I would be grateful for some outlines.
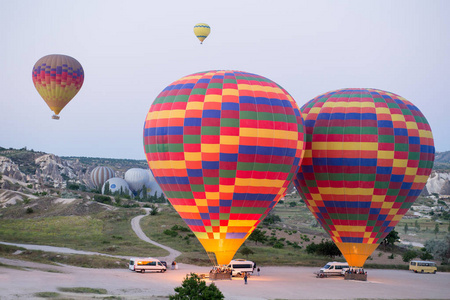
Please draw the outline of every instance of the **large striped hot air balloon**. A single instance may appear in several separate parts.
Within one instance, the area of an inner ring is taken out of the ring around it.
[[[156,180],[173,206],[197,237],[210,256],[213,263],[228,264],[238,249],[248,236],[265,217],[284,194],[289,183],[297,171],[303,155],[304,144],[303,123],[296,103],[283,88],[266,78],[253,74],[235,71],[209,71],[186,76],[172,83],[161,92],[150,108],[144,124],[144,148],[148,162]]]
[[[37,90],[49,107],[55,114],[52,118],[55,119],[59,119],[58,113],[66,106],[79,91],[84,82],[84,71],[80,63],[75,59],[69,56],[53,54],[55,55],[46,55],[37,61],[33,68],[32,75],[33,82]]]
[[[98,166],[93,169],[90,174],[91,180],[93,184],[96,188],[102,188],[105,182],[109,179],[114,177],[115,176],[115,172],[109,167],[103,166]]]
[[[299,173],[294,181],[299,192],[311,211],[339,248],[351,266],[361,267],[367,258],[400,220],[420,194],[431,172],[434,160],[434,147],[432,134],[429,124],[418,108],[404,98],[388,92],[374,89],[343,89],[321,95],[306,103],[301,109],[305,121],[306,143],[305,155]]]

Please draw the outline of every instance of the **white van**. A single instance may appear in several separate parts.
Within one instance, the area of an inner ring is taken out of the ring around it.
[[[129,269],[133,271],[145,273],[147,271],[154,271],[165,272],[166,268],[158,259],[152,258],[148,257],[150,258],[131,258],[129,264]]]
[[[345,275],[345,273],[349,268],[349,267],[348,263],[340,262],[328,262],[324,267],[319,270],[318,277],[326,277],[336,275]]]
[[[236,260],[232,260],[228,266],[228,268],[231,268],[232,272],[232,276],[236,276],[241,274],[245,272],[249,273],[253,273],[254,267],[254,262],[245,260],[243,259],[234,259]]]

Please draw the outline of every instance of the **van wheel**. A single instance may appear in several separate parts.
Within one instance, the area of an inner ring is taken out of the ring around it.
[[[417,270],[414,270],[414,273],[417,273]]]
[[[424,270],[421,270],[422,275],[424,272]]]
[[[161,271],[163,274],[166,270],[167,269],[162,269]]]
[[[145,269],[143,269],[142,268],[141,273],[145,273]]]

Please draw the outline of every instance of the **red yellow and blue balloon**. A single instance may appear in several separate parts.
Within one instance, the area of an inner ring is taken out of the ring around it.
[[[32,79],[36,89],[49,107],[55,114],[52,118],[55,119],[59,119],[58,113],[70,102],[79,91],[84,82],[84,71],[80,63],[75,59],[69,56],[65,55],[54,54],[45,56],[37,61],[33,68],[32,75]]]
[[[301,109],[305,123],[306,147],[303,162],[294,182],[298,190],[308,207],[339,248],[350,266],[360,267],[395,226],[409,209],[424,187],[433,167],[435,149],[431,130],[427,121],[419,109],[410,102],[395,94],[375,89],[342,89],[323,94],[306,103]]]
[[[194,233],[209,254],[214,253],[218,264],[228,264],[244,241],[284,195],[287,187],[297,172],[303,156],[304,143],[303,122],[295,101],[284,89],[272,81],[259,75],[236,71],[207,71],[186,76],[167,86],[154,101],[146,117],[144,128],[144,147],[149,166],[156,180],[175,209]]]

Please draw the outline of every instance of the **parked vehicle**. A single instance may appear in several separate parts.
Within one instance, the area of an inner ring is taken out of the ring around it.
[[[239,276],[245,272],[248,273],[253,273],[254,267],[255,266],[254,262],[245,260],[243,259],[234,259],[236,260],[232,260],[228,266],[232,271],[232,276]]]
[[[338,276],[342,276],[346,274],[345,273],[349,268],[348,263],[344,262],[328,262],[324,267],[319,270],[319,273],[317,273],[318,277]]]
[[[413,271],[416,273],[420,272],[421,273],[431,273],[436,274],[437,270],[437,267],[435,262],[427,261],[411,261],[409,265],[409,270]]]
[[[162,262],[157,259],[148,257],[150,258],[131,258],[129,264],[129,269],[133,271],[145,273],[147,271],[165,272],[167,267],[163,265]]]

